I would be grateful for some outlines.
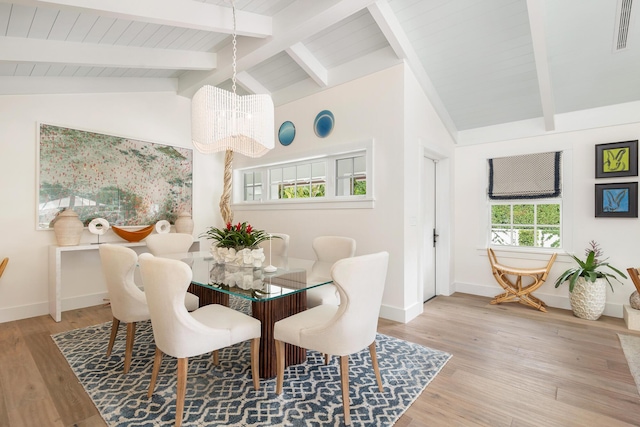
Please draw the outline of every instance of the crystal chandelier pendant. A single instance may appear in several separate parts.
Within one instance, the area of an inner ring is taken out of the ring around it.
[[[222,151],[231,150],[249,157],[260,157],[274,147],[275,138],[274,121],[274,105],[269,95],[250,95],[240,96],[234,93],[207,84],[197,91],[192,100],[192,140],[195,147],[201,152],[207,154]]]

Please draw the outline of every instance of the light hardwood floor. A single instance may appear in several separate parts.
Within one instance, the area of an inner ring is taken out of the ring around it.
[[[522,305],[510,303],[492,306],[487,298],[456,293],[450,297],[438,297],[425,304],[424,314],[406,325],[383,320],[379,324],[379,332],[452,353],[453,357],[397,423],[396,427],[441,426],[500,426],[523,427],[556,426],[640,426],[640,398],[619,343],[617,332],[640,336],[638,332],[627,330],[622,319],[603,317],[596,322],[575,318],[569,311],[556,309],[543,313]],[[111,314],[108,305],[63,312],[62,322],[56,323],[48,316],[0,324],[0,426],[14,427],[69,426],[105,426],[104,422],[49,336],[54,333],[109,321]]]

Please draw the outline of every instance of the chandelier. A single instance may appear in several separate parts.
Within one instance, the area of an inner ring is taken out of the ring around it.
[[[233,215],[230,209],[231,185],[231,167],[234,151],[249,157],[260,157],[274,147],[274,105],[269,95],[254,95],[238,96],[236,92],[237,53],[236,30],[236,12],[233,0],[231,0],[233,20],[232,44],[233,54],[232,93],[214,86],[206,85],[199,89],[192,98],[192,143],[199,152],[206,154],[225,151],[224,187],[220,202],[221,215],[226,224],[232,222]]]

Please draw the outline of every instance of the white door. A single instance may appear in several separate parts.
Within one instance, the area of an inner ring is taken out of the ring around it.
[[[436,169],[437,161],[425,156],[423,159],[423,200],[423,228],[424,232],[423,241],[423,258],[421,263],[422,267],[423,287],[423,301],[427,301],[436,295],[436,248],[437,240],[436,217]]]

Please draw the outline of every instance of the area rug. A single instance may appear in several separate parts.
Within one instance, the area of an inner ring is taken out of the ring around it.
[[[640,395],[640,337],[622,334],[618,334],[624,354],[627,360],[630,371],[635,381],[639,393]]]
[[[285,374],[283,394],[275,394],[275,379],[261,379],[259,392],[253,389],[249,362],[250,350],[247,342],[221,350],[219,366],[213,366],[211,354],[190,358],[183,426],[339,426],[344,424],[338,357],[334,357],[328,366],[320,353],[309,351],[306,363],[288,367]],[[131,368],[128,374],[122,374],[126,329],[123,324],[110,358],[105,357],[111,323],[107,323],[53,335],[53,339],[109,426],[158,426],[173,425],[175,414],[176,359],[164,356],[154,396],[148,400],[147,395],[155,349],[150,322],[138,322]],[[351,417],[353,426],[391,426],[402,415],[449,360],[452,355],[378,333],[377,351],[384,387],[383,394],[378,391],[368,349],[350,357],[350,375]]]

